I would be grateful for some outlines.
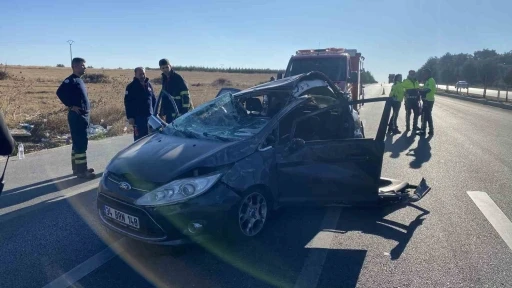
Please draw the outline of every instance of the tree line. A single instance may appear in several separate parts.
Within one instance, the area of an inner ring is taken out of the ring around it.
[[[434,78],[438,84],[449,85],[453,85],[458,81],[467,81],[471,87],[496,88],[501,89],[512,86],[512,50],[501,55],[494,50],[484,49],[476,51],[472,54],[464,53],[455,54],[447,53],[440,57],[431,57],[426,62],[418,71],[421,76],[427,67],[432,70]]]
[[[216,72],[231,73],[254,74],[273,74],[282,73],[284,74],[285,70],[274,69],[266,68],[231,68],[233,67],[225,68],[214,67],[192,66],[173,66],[174,71],[201,72]],[[377,83],[377,82],[371,72],[364,69],[361,72],[361,84],[368,84]],[[159,70],[159,68],[144,67],[147,70]],[[64,67],[64,64],[57,64],[57,67]],[[87,68],[93,68],[91,65]],[[117,69],[122,69],[121,67]]]
[[[370,84],[377,83],[377,82],[371,72],[364,69],[362,69],[361,74],[361,83],[364,84]]]
[[[212,67],[190,66],[172,66],[175,71],[201,72],[217,72],[232,73],[255,74],[272,74],[283,73],[284,75],[285,70],[274,69],[264,68],[266,69],[250,68],[224,68]],[[363,69],[361,73],[361,82],[364,84],[368,84],[377,83],[377,82],[371,72]],[[146,67],[146,70],[159,70],[159,68],[154,68]]]
[[[280,72],[284,73],[284,70],[273,69],[265,68],[231,68],[233,67],[225,68],[213,67],[191,66],[172,66],[175,71],[201,72],[216,72],[231,73],[254,74],[272,74],[270,73],[276,74]],[[154,68],[146,67],[146,70],[159,70],[159,68]]]

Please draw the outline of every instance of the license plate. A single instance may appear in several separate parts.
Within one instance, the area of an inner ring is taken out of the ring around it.
[[[140,228],[139,221],[138,217],[135,217],[107,206],[104,206],[106,216],[117,221],[125,224],[138,229]]]

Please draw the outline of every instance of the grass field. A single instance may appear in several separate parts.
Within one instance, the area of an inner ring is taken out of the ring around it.
[[[31,138],[24,141],[26,152],[53,147],[61,145],[63,140],[58,138],[69,133],[66,110],[55,93],[58,87],[64,79],[72,73],[70,68],[35,67],[21,66],[2,66],[0,70],[8,72],[8,78],[0,81],[0,108],[10,129],[18,127],[20,123],[26,123],[34,125]],[[102,74],[107,76],[108,83],[86,83],[91,104],[91,122],[105,127],[112,126],[106,136],[113,136],[122,134],[126,124],[126,120],[123,100],[125,86],[133,80],[134,70],[108,69],[87,69],[85,77],[89,74]],[[195,107],[213,98],[221,87],[218,83],[228,81],[225,85],[244,89],[269,80],[273,74],[243,74],[212,72],[179,72],[188,83],[192,101]],[[148,70],[146,76],[152,80],[160,78],[160,71],[154,70]],[[154,88],[158,94],[162,85],[154,83]]]

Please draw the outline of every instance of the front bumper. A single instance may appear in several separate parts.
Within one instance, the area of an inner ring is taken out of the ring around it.
[[[179,245],[201,240],[205,235],[222,232],[228,212],[240,201],[240,197],[226,185],[219,182],[207,192],[186,202],[172,205],[149,207],[143,207],[128,202],[120,197],[105,194],[105,187],[101,187],[97,197],[97,208],[102,224],[111,230],[133,239],[151,244],[166,245]],[[135,228],[127,224],[107,216],[105,206],[112,208],[124,214],[136,217],[139,227]]]

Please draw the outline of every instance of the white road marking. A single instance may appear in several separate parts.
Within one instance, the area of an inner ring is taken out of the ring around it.
[[[294,287],[299,288],[305,287],[310,288],[314,288],[317,286],[327,255],[331,243],[335,233],[322,231],[315,236],[306,246],[308,248],[322,248],[320,249],[315,249],[310,251],[297,280]],[[342,209],[338,207],[329,207],[321,224],[321,229],[335,229]]]
[[[512,223],[490,197],[487,193],[478,191],[467,191],[467,193],[471,198],[484,215],[508,246],[512,250]]]
[[[72,285],[98,268],[109,261],[117,255],[122,249],[123,244],[125,244],[126,238],[121,238],[121,239],[90,258],[87,260],[43,287],[44,288],[66,288]]]

